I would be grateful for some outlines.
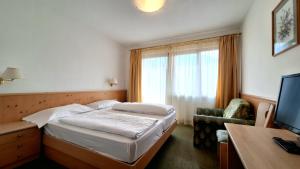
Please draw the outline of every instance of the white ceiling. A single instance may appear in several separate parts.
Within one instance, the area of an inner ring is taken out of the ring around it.
[[[144,42],[156,40],[201,32],[205,32],[222,28],[240,26],[248,10],[251,6],[253,0],[167,0],[165,5],[160,11],[153,13],[144,13],[138,10],[134,5],[132,0],[42,0],[37,0],[36,3],[45,7],[45,5],[53,10],[58,14],[73,19],[82,24],[85,24],[95,29],[122,44],[127,46]]]

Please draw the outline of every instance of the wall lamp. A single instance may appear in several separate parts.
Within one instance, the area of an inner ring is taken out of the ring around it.
[[[113,79],[109,79],[108,82],[109,83],[111,87],[118,84],[118,82],[117,78],[111,78]]]
[[[0,77],[0,85],[2,85],[6,82],[10,82],[15,80],[16,79],[21,79],[22,77],[22,76],[19,69],[17,68],[7,67],[7,68],[2,74]]]

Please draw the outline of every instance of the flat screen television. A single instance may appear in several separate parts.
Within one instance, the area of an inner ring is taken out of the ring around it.
[[[291,75],[283,76],[281,82],[280,90],[278,98],[277,106],[275,112],[275,119],[274,121],[276,125],[280,127],[285,128],[297,134],[300,134],[300,72],[299,74],[295,74]]]

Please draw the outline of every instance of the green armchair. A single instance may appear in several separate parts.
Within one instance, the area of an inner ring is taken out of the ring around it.
[[[220,129],[225,129],[224,123],[234,123],[239,124],[254,125],[255,123],[254,118],[255,120],[254,114],[251,110],[250,105],[248,102],[242,99],[233,99],[225,110],[219,109],[197,108],[197,113],[193,116],[194,130],[194,146],[201,148],[216,148],[217,142],[216,131]]]

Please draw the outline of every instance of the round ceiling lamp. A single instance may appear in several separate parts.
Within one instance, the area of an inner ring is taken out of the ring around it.
[[[165,3],[166,0],[134,0],[135,4],[139,10],[143,11],[144,12],[153,12],[157,11],[162,8]]]

